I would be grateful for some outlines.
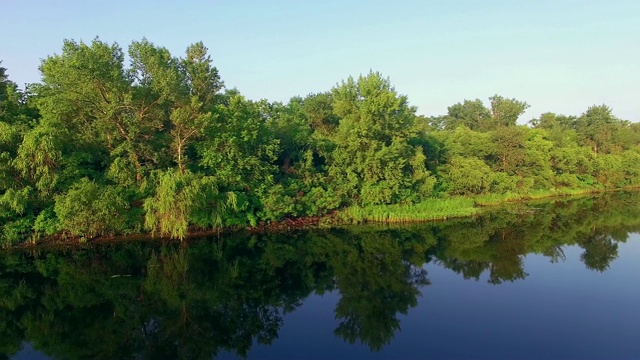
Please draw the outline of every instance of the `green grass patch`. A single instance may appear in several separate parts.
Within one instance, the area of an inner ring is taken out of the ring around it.
[[[368,206],[369,207],[352,206],[344,209],[337,213],[337,219],[342,222],[351,223],[404,223],[421,222],[471,216],[481,213],[484,207],[496,206],[501,204],[563,196],[573,196],[591,193],[599,191],[591,189],[566,189],[538,190],[522,193],[490,194],[468,197],[454,197],[429,199],[416,204],[403,204]]]
[[[450,218],[471,216],[477,214],[480,209],[474,205],[474,198],[453,197],[442,199],[429,199],[420,203],[403,205],[399,204],[391,205],[382,205],[365,207],[353,206],[345,209],[340,212],[338,216],[344,221],[352,223],[374,222],[389,223],[406,223],[446,219]]]
[[[597,192],[597,190],[591,189],[579,189],[563,188],[561,189],[535,190],[525,193],[488,194],[474,197],[475,204],[478,206],[493,206],[509,202],[514,202],[562,196],[572,196]]]

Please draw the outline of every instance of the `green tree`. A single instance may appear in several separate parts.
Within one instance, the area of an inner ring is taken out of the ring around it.
[[[128,228],[128,221],[129,203],[121,190],[114,186],[102,186],[85,178],[73,186],[67,193],[56,198],[55,209],[56,216],[60,221],[61,226],[72,234],[89,238],[101,235],[113,235],[119,233]]]
[[[440,173],[442,181],[447,192],[451,194],[462,195],[482,194],[488,192],[491,188],[492,183],[494,179],[494,174],[485,162],[477,158],[470,157],[454,156],[447,165],[442,166]]]
[[[496,94],[490,98],[492,119],[495,126],[512,126],[516,125],[518,118],[530,107],[526,102],[505,98]]]
[[[184,173],[187,162],[186,153],[188,147],[196,140],[203,138],[208,127],[213,125],[217,105],[222,101],[219,93],[224,87],[217,70],[212,64],[211,58],[207,53],[207,49],[201,41],[188,47],[186,51],[186,57],[180,61],[181,70],[184,71],[183,77],[188,92],[181,101],[174,105],[170,115],[172,144],[174,148],[174,158],[180,172]]]
[[[496,171],[502,171],[512,175],[519,174],[519,169],[527,160],[525,137],[527,133],[527,128],[520,126],[501,126],[492,132],[492,141],[495,145],[494,162],[493,166]]]
[[[490,129],[491,118],[491,114],[490,110],[486,108],[480,99],[472,100],[465,100],[461,103],[458,103],[448,107],[447,116],[445,117],[443,129],[452,130],[460,126],[465,126],[472,130]]]
[[[605,105],[595,106],[591,107],[577,119],[577,124],[576,129],[583,144],[591,148],[596,156],[601,153],[609,153],[614,147],[612,140],[616,131],[621,124],[620,120],[613,116],[611,108]]]
[[[334,111],[341,120],[333,138],[336,145],[329,162],[329,174],[344,198],[363,205],[386,204],[410,200],[412,189],[422,186],[418,182],[425,181],[423,177],[416,181],[415,173],[426,173],[426,163],[414,160],[422,155],[422,149],[411,146],[410,140],[416,137],[416,125],[415,108],[409,106],[406,96],[398,95],[388,80],[377,73],[372,72],[355,80],[351,78],[333,89]]]

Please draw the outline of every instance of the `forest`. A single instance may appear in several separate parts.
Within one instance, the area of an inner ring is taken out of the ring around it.
[[[41,81],[20,89],[8,76],[10,69],[0,68],[0,246],[7,247],[22,243],[34,243],[50,237],[89,239],[94,237],[146,233],[180,239],[197,229],[242,228],[297,218],[332,216],[343,221],[392,220],[390,215],[374,216],[381,209],[421,209],[405,220],[432,218],[437,204],[446,204],[444,212],[456,213],[456,203],[467,198],[473,208],[483,201],[596,191],[640,186],[640,124],[617,118],[607,105],[593,105],[579,115],[545,113],[521,126],[527,102],[499,95],[452,104],[442,116],[422,117],[404,95],[398,93],[387,78],[376,72],[345,79],[328,91],[291,98],[288,103],[247,100],[238,90],[226,88],[203,42],[191,44],[179,58],[145,39],[132,42],[127,49],[96,39],[89,43],[65,40],[61,52],[40,61]]]

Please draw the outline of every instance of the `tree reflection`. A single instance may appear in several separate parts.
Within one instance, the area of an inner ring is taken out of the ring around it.
[[[31,342],[36,349],[57,358],[80,359],[172,358],[183,359],[212,358],[224,351],[247,357],[255,344],[270,344],[276,340],[287,313],[293,312],[311,295],[331,291],[341,295],[334,310],[336,324],[333,334],[349,343],[362,343],[375,352],[390,343],[401,327],[400,314],[407,314],[416,304],[429,283],[424,263],[434,262],[469,279],[485,279],[493,285],[526,279],[525,257],[531,253],[546,256],[552,262],[564,261],[564,246],[577,245],[584,249],[581,259],[589,270],[606,271],[618,255],[618,242],[628,239],[628,233],[640,231],[640,195],[621,194],[605,198],[508,207],[483,217],[415,226],[304,231],[287,234],[239,236],[198,240],[188,244],[128,243],[88,246],[71,251],[63,250],[8,252],[0,255],[0,353],[10,356],[18,352],[24,342]],[[620,196],[625,206],[615,201]]]
[[[400,313],[407,314],[408,309],[417,305],[417,298],[420,294],[419,288],[429,284],[426,271],[414,266],[403,260],[401,247],[395,239],[387,237],[385,232],[351,240],[359,246],[342,246],[342,255],[334,258],[333,265],[335,270],[336,284],[341,296],[335,310],[335,317],[341,321],[333,333],[351,343],[359,341],[368,346],[373,350],[379,350],[391,341],[396,331],[400,329],[400,323],[396,316]]]
[[[618,257],[618,245],[612,237],[604,234],[600,234],[591,236],[580,241],[579,244],[585,251],[582,253],[581,258],[587,268],[596,271],[603,272],[609,268],[612,261]]]

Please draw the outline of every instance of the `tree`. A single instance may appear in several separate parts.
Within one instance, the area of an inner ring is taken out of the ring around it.
[[[224,84],[221,79],[217,68],[212,65],[212,61],[207,49],[202,42],[198,42],[189,46],[186,51],[186,57],[181,60],[182,67],[186,73],[186,79],[190,94],[197,97],[198,103],[201,103],[205,111],[212,111],[214,106],[221,102],[220,95],[220,91],[224,88]]]
[[[333,89],[333,108],[340,121],[335,134],[332,138],[336,145],[329,162],[329,174],[346,200],[350,198],[361,205],[386,204],[410,200],[411,188],[421,185],[414,182],[412,174],[426,171],[426,162],[411,161],[423,150],[411,147],[410,140],[416,136],[416,125],[415,108],[410,106],[406,96],[398,95],[388,79],[383,78],[380,74],[372,72],[355,80],[351,78]]]
[[[218,118],[206,129],[205,138],[197,146],[200,159],[199,164],[216,176],[223,187],[231,189],[264,189],[273,184],[273,175],[276,169],[273,163],[277,157],[279,147],[272,131],[267,125],[267,117],[271,107],[266,101],[254,102],[247,100],[242,95],[233,95],[229,97],[227,106],[218,108]]]
[[[24,136],[29,130],[31,124],[39,115],[28,106],[26,96],[17,88],[16,84],[9,80],[5,68],[0,67],[0,194],[4,191],[11,188],[18,188],[26,183],[15,166],[14,160],[17,156],[19,147],[23,140]]]
[[[196,224],[202,227],[219,228],[224,225],[224,216],[228,207],[237,209],[237,200],[234,193],[229,193],[227,199],[221,199],[216,179],[210,176],[203,176],[186,171],[179,171],[170,170],[158,173],[158,178],[154,196],[147,198],[144,203],[145,217],[145,226],[153,235],[157,234],[183,240],[186,235],[191,224]]]
[[[458,103],[448,107],[447,117],[445,119],[443,128],[447,130],[452,130],[460,126],[465,126],[472,130],[490,129],[491,115],[490,110],[486,108],[480,99],[476,99],[474,100],[464,100],[463,103]]]
[[[540,118],[535,118],[529,121],[529,123],[533,128],[552,129],[558,126],[557,116],[555,113],[548,112],[541,114]]]
[[[215,117],[216,107],[222,100],[219,92],[225,87],[220,79],[217,68],[213,67],[211,58],[207,53],[207,49],[201,41],[188,47],[186,51],[186,57],[180,61],[181,68],[184,72],[183,76],[188,93],[178,103],[174,105],[170,115],[171,123],[170,133],[174,150],[174,158],[178,166],[179,172],[184,173],[187,160],[185,153],[188,147],[194,141],[203,138],[208,126],[212,126]]]
[[[601,153],[607,153],[611,151],[613,147],[611,140],[618,128],[621,124],[620,120],[613,116],[611,108],[603,104],[598,106],[592,106],[576,120],[576,129],[584,145],[591,147],[595,156]]]
[[[112,235],[118,233],[127,228],[129,204],[121,189],[113,186],[101,186],[85,178],[78,182],[65,194],[56,198],[55,211],[62,228],[66,229],[74,235],[91,238],[100,235]]]
[[[113,161],[111,165],[131,165],[131,176],[139,181],[142,177],[144,164],[152,161],[154,151],[150,147],[150,138],[156,130],[162,127],[162,120],[151,114],[157,111],[151,106],[155,100],[140,100],[140,94],[134,94],[131,87],[134,74],[126,72],[124,68],[124,54],[117,44],[109,45],[96,38],[90,45],[69,40],[65,40],[62,53],[47,58],[42,61],[40,68],[44,82],[33,89],[38,96],[37,105],[43,116],[42,123],[67,129],[70,134],[74,134],[74,143],[98,143],[110,152],[111,156],[122,161]],[[132,61],[142,67],[144,60],[132,53]],[[112,171],[120,175],[120,171],[112,167]],[[137,100],[140,107],[133,106]]]
[[[449,132],[436,133],[435,135],[443,139],[446,154],[450,157],[458,155],[465,157],[476,157],[480,159],[487,159],[496,152],[496,145],[492,140],[492,133],[474,131],[461,125],[454,130]]]
[[[19,123],[26,125],[25,123],[34,118],[37,117],[26,103],[26,96],[17,86],[14,82],[10,81],[6,72],[6,68],[0,66],[0,123],[15,125]],[[0,60],[0,65],[3,63]]]
[[[483,194],[490,190],[494,175],[491,170],[485,162],[477,158],[471,157],[453,156],[447,165],[442,166],[440,170],[441,178],[444,183],[446,189],[450,194],[461,195]]]
[[[525,139],[527,128],[519,126],[511,126],[509,127],[500,127],[492,132],[492,140],[495,145],[495,156],[493,168],[498,171],[506,172],[513,175],[517,173],[517,169],[526,162],[526,152]]]
[[[495,126],[512,126],[516,125],[518,118],[530,107],[526,102],[505,98],[496,94],[489,98],[491,103],[491,113]]]
[[[193,141],[203,137],[207,126],[212,123],[213,117],[211,113],[202,113],[201,109],[202,104],[197,102],[198,96],[194,96],[189,104],[183,105],[172,110],[170,117],[171,121],[171,127],[170,134],[172,138],[172,145],[174,153],[174,158],[180,172],[184,174],[186,165],[188,159],[185,154],[187,148]]]
[[[333,96],[331,92],[323,92],[325,93],[310,94],[303,99],[302,104],[302,109],[312,128],[321,134],[326,135],[330,135],[334,132],[338,125],[339,119],[333,110]]]
[[[517,120],[529,106],[526,102],[519,101],[515,99],[509,99],[498,95],[495,95],[489,98],[490,102],[490,108],[485,107],[483,103],[480,99],[470,100],[465,100],[461,103],[454,104],[448,108],[447,116],[440,120],[443,124],[439,126],[446,130],[452,130],[459,126],[465,126],[472,130],[479,131],[488,131],[500,126],[511,126],[516,125]]]
[[[140,183],[144,175],[155,167],[166,165],[171,158],[183,172],[186,164],[185,151],[192,141],[203,134],[205,126],[211,122],[211,111],[217,105],[217,91],[223,88],[216,69],[212,65],[201,42],[187,48],[186,58],[182,60],[171,56],[167,49],[156,46],[145,39],[132,42],[128,50],[131,63],[129,68],[124,67],[124,52],[117,44],[109,45],[96,38],[90,45],[66,40],[61,54],[48,57],[42,63],[43,84],[35,88],[39,96],[38,105],[44,116],[44,122],[58,122],[72,133],[80,135],[80,141],[99,143],[109,151],[111,159],[108,174],[111,179],[123,185],[129,185],[135,182]],[[171,157],[165,149],[169,145],[174,150]]]

